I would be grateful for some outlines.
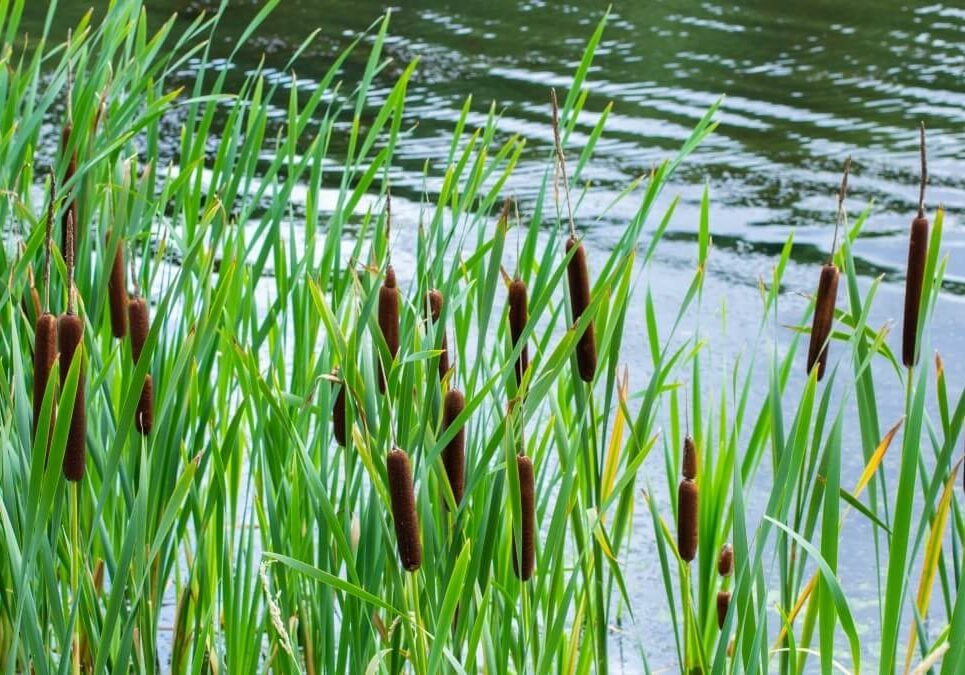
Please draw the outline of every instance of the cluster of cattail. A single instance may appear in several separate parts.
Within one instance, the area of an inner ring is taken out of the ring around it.
[[[927,179],[927,169],[924,124],[920,128],[920,151],[921,169],[919,199],[917,214],[911,223],[908,253],[903,324],[902,354],[903,364],[910,369],[917,363],[918,356],[917,333],[925,269],[928,252],[929,222],[925,214],[924,202]]]
[[[726,544],[721,549],[718,559],[718,573],[724,580],[732,574],[733,568],[733,550],[730,545]],[[717,595],[717,613],[718,625],[722,630],[731,601],[731,592],[722,588]]]
[[[833,260],[837,239],[838,229],[842,223],[844,211],[844,204],[851,161],[849,156],[845,163],[843,176],[838,198],[838,204],[834,240],[828,262],[823,265],[820,274],[811,331],[807,361],[807,372],[810,373],[817,366],[816,376],[819,381],[823,378],[826,367],[828,351],[828,343],[833,323],[839,277],[839,271]]]
[[[678,519],[677,542],[678,552],[681,559],[688,563],[695,559],[698,541],[698,520],[699,516],[698,497],[698,488],[695,480],[697,476],[697,456],[696,447],[692,438],[687,436],[684,442],[682,468],[683,478],[678,487]]]

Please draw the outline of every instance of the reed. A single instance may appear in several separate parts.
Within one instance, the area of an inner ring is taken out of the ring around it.
[[[128,297],[125,274],[125,263],[123,249],[123,240],[119,237],[115,243],[115,247],[113,255],[108,254],[105,258],[112,259],[110,275],[108,281],[108,288],[109,310],[112,334],[116,338],[124,338],[127,332]],[[108,230],[105,237],[105,246],[110,246],[112,238],[112,231]]]
[[[917,213],[911,224],[906,272],[902,344],[902,359],[905,366],[911,369],[917,362],[918,356],[917,333],[925,268],[928,254],[929,222],[925,214],[925,192],[928,178],[924,123],[920,127],[920,164],[921,168],[919,190],[919,197]]]
[[[692,562],[695,557],[698,543],[698,488],[696,483],[688,477],[680,482],[678,490],[678,522],[677,539],[678,551],[681,559],[688,563]]]
[[[574,236],[570,236],[566,243],[566,250],[567,254],[574,251],[567,268],[572,316],[573,322],[578,322],[590,304],[591,299],[589,277],[585,249],[582,243]],[[578,369],[581,379],[586,382],[592,382],[595,375],[597,363],[597,357],[593,322],[591,321],[578,339],[576,350]]]
[[[518,276],[509,284],[508,299],[508,316],[513,348],[517,349],[528,321],[528,290],[526,284]],[[528,345],[524,343],[515,364],[514,369],[517,387],[521,385],[525,373],[529,366]]]
[[[427,294],[426,300],[429,317],[434,325],[439,321],[443,309],[444,299],[442,292],[437,289],[431,289]],[[447,337],[447,332],[443,326],[440,344],[440,352],[438,363],[438,373],[441,382],[450,368],[450,362]]]
[[[529,457],[524,455],[517,455],[516,459],[519,482],[520,502],[521,510],[520,537],[521,553],[517,548],[515,535],[513,539],[513,570],[517,577],[524,582],[528,581],[532,576],[535,566],[535,548],[536,526],[535,499],[535,480],[533,463]]]
[[[378,307],[378,322],[380,330],[388,348],[389,355],[394,360],[399,350],[399,333],[400,299],[394,269],[390,263],[386,270],[385,279],[379,290]],[[386,369],[384,364],[380,371],[380,389],[384,394],[386,390]]]
[[[346,383],[342,379],[338,384],[338,390],[334,399],[332,416],[333,424],[333,435],[340,446],[345,447],[347,441],[346,424]]]
[[[443,450],[442,457],[449,484],[457,507],[461,504],[464,492],[465,476],[465,452],[466,434],[465,425],[462,425]],[[443,433],[450,428],[465,408],[465,399],[463,393],[456,388],[452,388],[445,394],[443,409]]]
[[[414,571],[420,567],[422,559],[422,549],[410,462],[407,454],[399,448],[395,448],[388,453],[386,465],[392,512],[400,560],[405,570]]]

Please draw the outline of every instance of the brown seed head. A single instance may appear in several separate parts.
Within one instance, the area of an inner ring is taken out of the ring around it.
[[[465,427],[463,424],[443,451],[442,458],[450,486],[457,506],[461,503],[464,494],[465,472]],[[444,401],[443,431],[447,430],[455,421],[465,408],[465,399],[463,393],[457,389],[453,388],[446,393]]]
[[[149,332],[149,327],[148,308],[146,300],[142,297],[138,297],[130,298],[128,304],[128,313],[132,354],[134,363],[137,364],[139,360]]]
[[[443,294],[438,289],[431,289],[427,294],[427,303],[431,320],[434,323],[439,320],[443,308],[444,298]],[[447,335],[443,327],[440,346],[441,352],[439,356],[438,369],[440,381],[450,369],[450,362],[448,350]]]
[[[685,479],[680,482],[678,493],[678,551],[681,559],[688,563],[692,561],[696,554],[698,539],[698,489],[696,483],[689,479]]]
[[[44,397],[47,387],[51,370],[58,353],[57,320],[51,313],[45,312],[39,316],[36,325],[33,358],[34,377],[33,386],[33,431],[36,433]]]
[[[911,227],[908,254],[903,329],[902,352],[904,366],[911,368],[917,363],[917,330],[928,248],[929,226],[928,220],[923,216],[914,218]]]
[[[521,513],[521,524],[520,540],[523,555],[519,555],[514,536],[513,541],[513,569],[519,579],[524,582],[529,580],[532,576],[535,564],[535,539],[536,525],[535,502],[535,483],[534,468],[531,459],[524,455],[517,455],[517,469],[519,477],[519,482]]]
[[[733,549],[729,544],[725,544],[722,548],[718,560],[718,572],[720,576],[725,577],[730,576],[733,571]]]
[[[568,264],[568,277],[572,314],[574,323],[578,321],[591,302],[589,278],[585,248],[575,237],[571,236],[567,241],[565,247],[568,255],[572,249],[576,249]],[[587,382],[592,382],[596,371],[597,359],[593,322],[590,322],[585,331],[580,337],[577,344],[576,355],[580,377]]]
[[[345,447],[347,439],[346,426],[346,385],[344,379],[338,386],[338,391],[335,398],[333,406],[333,434],[337,442],[340,446]]]
[[[721,630],[723,627],[729,607],[731,598],[731,593],[726,591],[719,591],[717,595],[717,613],[718,625]]]
[[[127,332],[128,295],[126,287],[125,266],[122,241],[118,239],[115,244],[111,270],[108,282],[108,292],[111,327],[113,336],[117,338],[123,338]],[[108,230],[105,243],[110,244],[112,233]]]
[[[64,386],[70,367],[76,353],[81,360],[80,373],[70,423],[63,462],[63,472],[66,479],[75,482],[82,479],[85,471],[86,451],[86,426],[83,351],[83,323],[79,315],[67,313],[59,316],[57,332],[59,340],[61,388]]]
[[[817,365],[817,379],[822,380],[825,371],[828,351],[828,339],[832,329],[839,276],[839,269],[833,264],[829,263],[822,266],[820,275],[812,325],[807,362],[807,374]]]
[[[404,569],[411,571],[417,570],[421,566],[422,552],[418,519],[410,464],[408,456],[403,450],[396,448],[388,453],[386,464],[392,511],[401,563]]]
[[[397,356],[399,348],[399,322],[400,302],[399,293],[396,284],[396,276],[392,266],[388,265],[384,283],[379,290],[378,313],[378,321],[381,332],[388,347],[389,353],[393,359]],[[380,376],[380,389],[384,393],[386,389],[385,374],[385,369],[383,366]]]
[[[696,478],[698,469],[697,454],[695,444],[693,438],[689,435],[685,437],[683,448],[682,472],[684,477],[691,480]]]
[[[135,427],[140,434],[145,436],[149,435],[153,427],[153,381],[152,377],[149,373],[145,379],[139,399],[135,417]]]
[[[509,289],[509,308],[508,312],[513,348],[517,348],[528,321],[528,291],[525,283],[518,277],[511,282]],[[515,371],[517,387],[521,384],[523,376],[528,367],[528,345],[524,344],[516,362]]]

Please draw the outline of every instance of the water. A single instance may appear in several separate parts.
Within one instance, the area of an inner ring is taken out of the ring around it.
[[[727,311],[729,330],[713,336],[716,353],[733,355],[748,345],[742,326],[758,326],[757,278],[768,278],[779,249],[792,229],[796,239],[782,303],[787,324],[797,321],[817,280],[817,264],[830,250],[836,193],[845,156],[854,156],[849,207],[854,215],[872,201],[875,206],[855,253],[864,282],[884,274],[871,326],[899,318],[907,231],[918,197],[918,123],[928,127],[929,172],[928,207],[947,206],[945,246],[951,256],[941,311],[932,329],[932,345],[943,353],[952,392],[963,383],[965,348],[958,338],[965,295],[965,241],[958,220],[965,206],[965,6],[950,2],[915,5],[884,0],[719,3],[664,1],[617,3],[589,77],[590,95],[569,151],[573,156],[607,104],[614,104],[607,128],[584,175],[594,186],[576,214],[592,254],[617,238],[639,202],[630,198],[605,214],[605,207],[626,185],[675,152],[705,108],[726,93],[718,129],[679,171],[666,196],[679,194],[683,201],[652,273],[658,308],[671,316],[693,269],[698,200],[705,183],[711,190],[714,245],[708,282],[709,329]],[[378,84],[388,88],[403,66],[417,56],[420,62],[410,87],[406,123],[415,130],[398,152],[393,193],[418,202],[426,160],[431,177],[442,174],[451,131],[467,96],[473,94],[471,123],[480,121],[494,102],[505,139],[514,133],[526,138],[526,149],[508,190],[520,198],[523,212],[547,169],[550,150],[548,87],[566,88],[606,2],[408,0],[394,12],[386,53],[395,59]],[[321,32],[296,67],[300,82],[319,77],[336,54],[387,7],[371,0],[284,0],[260,31],[255,44],[279,69],[312,28]],[[666,633],[664,601],[645,590],[662,587],[655,567],[649,523],[639,519],[627,567],[638,621],[619,650],[634,671],[638,646],[645,648],[653,667],[673,667],[672,644],[652,636]],[[859,555],[842,561],[840,576],[864,628],[876,620],[873,579]],[[261,5],[255,0],[234,0],[218,35],[226,52]],[[149,13],[158,22],[177,10],[186,22],[210,2],[154,0]],[[64,28],[76,20],[91,1],[61,0],[60,21]],[[646,367],[639,349],[626,349],[632,385],[640,386]],[[845,456],[845,486],[860,472],[860,454],[852,438]],[[39,34],[44,3],[29,3],[26,27]],[[869,526],[854,517],[845,533],[870,543]],[[364,69],[365,50],[355,54],[345,70],[347,83]],[[900,400],[882,410],[885,429],[900,417]],[[237,75],[258,63],[260,51],[243,53]],[[896,349],[899,331],[893,331],[889,344]],[[627,340],[643,339],[636,327]]]

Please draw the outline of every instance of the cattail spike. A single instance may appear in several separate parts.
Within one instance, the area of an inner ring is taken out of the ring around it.
[[[908,253],[904,308],[902,350],[903,364],[910,369],[917,363],[917,331],[925,269],[928,252],[929,222],[923,215],[913,219],[910,233]]]
[[[123,338],[127,332],[128,297],[126,286],[125,267],[123,248],[123,242],[119,236],[115,244],[112,265],[108,283],[109,308],[112,333],[115,338]],[[105,245],[110,246],[113,231],[108,230],[105,239]],[[110,258],[109,254],[105,256],[105,261]]]
[[[730,576],[733,571],[733,549],[729,544],[725,544],[722,548],[718,560],[718,572],[720,576],[725,577]]]
[[[528,321],[528,291],[525,283],[518,277],[511,282],[509,289],[509,308],[508,312],[511,336],[514,349],[518,346]],[[528,345],[524,344],[515,365],[515,372],[517,387],[521,384],[524,375],[529,366],[528,351]]]
[[[427,294],[427,306],[430,318],[433,323],[438,322],[442,312],[444,301],[444,295],[437,289],[431,289]],[[447,335],[443,327],[440,345],[441,354],[439,355],[438,370],[440,381],[444,378],[445,374],[450,370],[450,362],[448,350]]]
[[[839,275],[838,267],[830,263],[822,266],[815,305],[810,338],[807,362],[808,374],[817,365],[817,380],[822,380],[826,368],[828,349],[828,341],[833,324]]]
[[[33,430],[36,434],[43,401],[48,384],[50,373],[58,352],[58,342],[57,319],[52,314],[44,312],[40,315],[36,323],[33,359],[34,374],[33,389]]]
[[[578,322],[584,311],[590,306],[590,287],[585,248],[579,240],[572,236],[567,239],[565,251],[569,254],[571,250],[575,249],[568,265],[568,277],[573,321]],[[591,321],[577,342],[576,355],[580,377],[586,382],[592,382],[596,372],[597,358],[593,322]]]
[[[338,391],[335,398],[333,406],[333,434],[339,446],[345,447],[347,439],[346,426],[346,384],[343,379],[338,386]]]
[[[410,462],[406,452],[397,447],[388,453],[386,464],[392,511],[400,558],[403,568],[409,571],[417,570],[421,566],[422,552],[419,527]]]
[[[394,359],[397,355],[399,350],[399,324],[400,302],[399,293],[396,282],[396,276],[392,265],[387,265],[385,280],[379,291],[378,320],[379,326],[389,351],[390,356]],[[380,371],[380,389],[384,394],[386,390],[386,369],[383,365]]]
[[[719,629],[723,628],[728,610],[730,605],[731,593],[726,591],[719,591],[717,595],[717,600],[716,604],[718,624]]]
[[[678,551],[681,559],[689,564],[695,558],[698,541],[698,489],[696,483],[689,479],[685,479],[680,482],[678,493]]]
[[[682,471],[684,478],[693,480],[697,477],[698,466],[696,448],[693,438],[687,434],[684,441],[683,452]]]
[[[127,307],[129,323],[132,355],[135,365],[138,363],[149,332],[149,323],[147,301],[142,297],[138,296],[129,299]]]
[[[63,387],[75,354],[81,360],[80,371],[63,462],[63,472],[66,479],[74,482],[79,481],[84,477],[86,458],[86,425],[83,350],[83,335],[84,327],[81,318],[75,314],[67,313],[59,317],[57,331],[59,340],[61,388]]]
[[[135,417],[135,426],[137,430],[141,435],[145,436],[149,435],[153,427],[153,378],[149,373],[145,379],[139,399]]]
[[[461,503],[464,494],[465,472],[465,424],[459,429],[443,451],[442,456],[448,480],[457,506]],[[443,431],[447,430],[455,421],[465,408],[465,399],[463,393],[457,389],[453,388],[446,393],[443,406],[444,412]]]
[[[535,537],[536,527],[535,504],[535,480],[533,463],[531,459],[523,454],[516,457],[519,482],[521,513],[521,524],[520,541],[522,549],[521,556],[517,548],[515,536],[513,540],[513,569],[518,578],[522,581],[528,581],[532,576],[535,565]]]

